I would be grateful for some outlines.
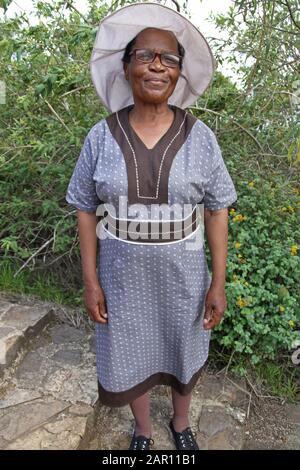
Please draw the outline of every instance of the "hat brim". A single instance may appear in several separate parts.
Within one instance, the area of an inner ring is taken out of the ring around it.
[[[105,107],[112,113],[134,103],[131,87],[125,78],[122,59],[127,43],[136,36],[139,32],[148,27],[152,27],[172,31],[185,49],[185,55],[181,72],[175,88],[168,102],[183,109],[193,104],[204,92],[212,81],[216,65],[211,49],[206,40],[198,29],[187,19],[177,12],[168,7],[154,3],[137,3],[120,8],[106,17],[100,22],[95,41],[90,62],[90,69],[92,78],[96,91]]]

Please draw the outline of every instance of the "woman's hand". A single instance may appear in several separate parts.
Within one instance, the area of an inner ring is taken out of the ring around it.
[[[203,325],[205,330],[212,329],[220,323],[227,306],[226,296],[224,287],[215,287],[212,284],[207,293],[205,301],[205,309]]]
[[[96,283],[90,285],[86,285],[84,291],[84,302],[89,314],[91,319],[99,323],[105,324],[108,322],[107,313],[107,309],[105,297],[103,289],[100,287],[99,283],[95,282]]]

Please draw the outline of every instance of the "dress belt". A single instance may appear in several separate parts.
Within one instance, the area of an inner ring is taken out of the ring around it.
[[[186,219],[164,220],[154,220],[122,219],[113,217],[107,210],[101,218],[101,221],[105,229],[114,236],[122,240],[133,241],[137,243],[154,243],[169,243],[173,241],[183,240],[195,232],[199,225],[201,218],[200,208],[199,208],[197,203],[193,210]]]

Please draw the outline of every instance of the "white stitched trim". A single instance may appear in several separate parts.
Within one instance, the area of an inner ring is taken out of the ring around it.
[[[160,181],[161,175],[162,167],[166,153],[173,142],[180,133],[185,120],[187,115],[187,112],[185,112],[184,117],[178,131],[169,143],[164,152],[163,155],[160,165],[159,172],[156,189],[156,195],[154,196],[141,196],[139,190],[139,179],[138,170],[135,152],[131,143],[123,127],[120,122],[118,112],[116,112],[116,115],[118,123],[121,129],[124,134],[127,141],[131,149],[134,159],[135,167],[136,179],[137,189],[137,193],[139,198],[153,199],[157,199],[158,197]]]
[[[191,237],[200,229],[201,225],[200,223],[197,228],[190,234],[186,237],[181,239],[169,242],[156,242],[158,243],[152,242],[140,242],[125,240],[118,237],[114,235],[105,228],[103,224],[101,224],[103,229],[104,230],[110,235],[114,238],[121,242],[137,244],[144,245],[167,245],[176,243],[183,242]]]

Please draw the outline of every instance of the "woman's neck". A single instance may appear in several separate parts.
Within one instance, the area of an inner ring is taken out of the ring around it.
[[[152,104],[136,102],[133,107],[129,112],[130,119],[132,123],[148,125],[156,125],[157,123],[161,123],[169,121],[173,116],[173,112],[170,107],[168,103]]]

